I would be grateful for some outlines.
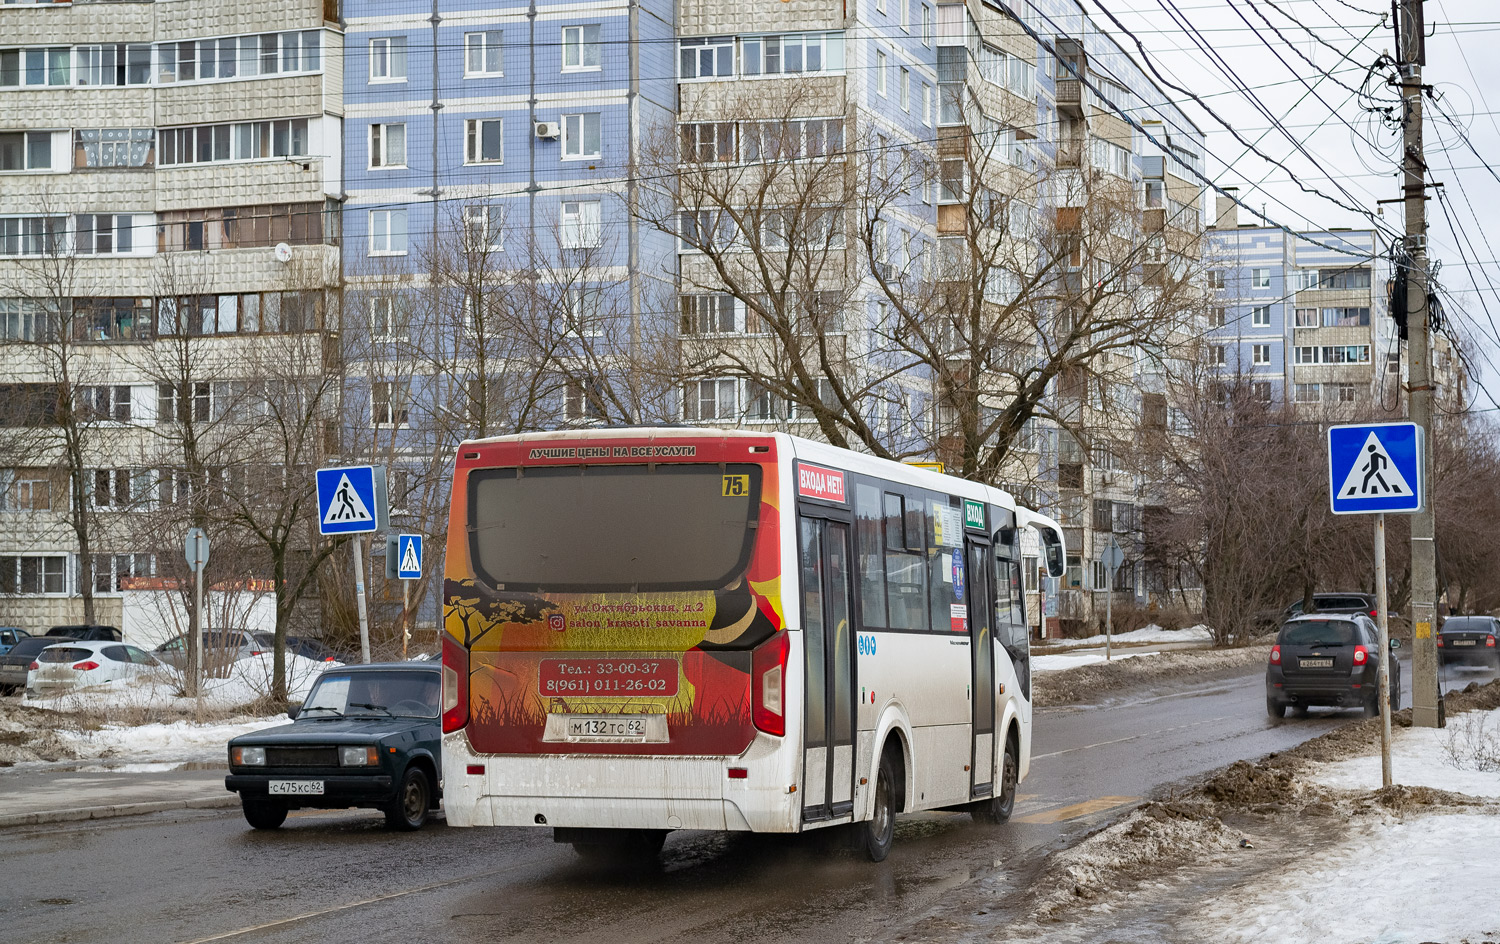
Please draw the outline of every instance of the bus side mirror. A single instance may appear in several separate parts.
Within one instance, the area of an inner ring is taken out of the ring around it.
[[[1063,577],[1066,571],[1065,551],[1061,533],[1052,527],[1043,526],[1037,528],[1042,545],[1048,575],[1055,578]]]

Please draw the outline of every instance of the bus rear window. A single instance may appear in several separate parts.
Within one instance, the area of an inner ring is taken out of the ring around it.
[[[739,579],[748,565],[759,515],[761,467],[750,464],[676,464],[649,466],[604,466],[481,470],[469,473],[469,539],[476,576],[497,589],[543,592],[629,592],[720,589]]]

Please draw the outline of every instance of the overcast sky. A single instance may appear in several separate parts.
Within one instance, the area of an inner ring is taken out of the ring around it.
[[[1201,96],[1223,121],[1190,101],[1183,106],[1207,134],[1209,172],[1221,186],[1239,186],[1241,198],[1276,221],[1298,229],[1385,227],[1392,234],[1403,230],[1402,207],[1389,203],[1372,221],[1379,200],[1399,197],[1399,134],[1364,107],[1391,102],[1393,95],[1380,78],[1369,83],[1378,103],[1356,93],[1365,83],[1367,69],[1382,52],[1395,52],[1387,0],[1080,0],[1104,27],[1113,12],[1145,45],[1150,58],[1169,79]],[[1484,162],[1500,160],[1500,57],[1495,54],[1500,36],[1500,4],[1492,0],[1426,0],[1427,63],[1422,76],[1439,98],[1425,107],[1429,180],[1446,183],[1447,210],[1435,197],[1427,204],[1431,258],[1443,265],[1438,277],[1450,296],[1450,318],[1476,343],[1483,381],[1496,398],[1500,342],[1500,270],[1495,249],[1500,247],[1500,182]],[[1224,126],[1226,121],[1247,141],[1285,167],[1256,156]],[[1476,389],[1472,405],[1480,409],[1495,405]],[[1265,106],[1263,113],[1239,85],[1244,85]],[[1328,196],[1304,192],[1297,182]]]

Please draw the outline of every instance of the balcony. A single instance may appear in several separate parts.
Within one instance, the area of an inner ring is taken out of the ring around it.
[[[1082,80],[1075,78],[1059,78],[1056,82],[1056,103],[1059,114],[1075,118],[1082,118],[1084,114],[1083,109],[1084,96]]]

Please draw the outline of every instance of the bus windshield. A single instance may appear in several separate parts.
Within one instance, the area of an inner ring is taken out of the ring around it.
[[[666,464],[545,468],[475,470],[469,477],[469,541],[476,576],[496,589],[542,592],[628,592],[720,589],[737,580],[748,564],[758,519],[762,470],[754,464]]]

